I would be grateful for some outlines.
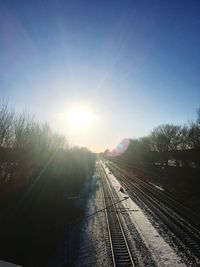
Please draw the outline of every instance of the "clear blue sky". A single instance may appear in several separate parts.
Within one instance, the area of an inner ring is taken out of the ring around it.
[[[154,126],[164,123],[170,123],[181,124],[195,118],[195,113],[200,104],[200,1],[170,0],[166,1],[114,0],[99,1],[33,0],[0,0],[0,93],[1,99],[8,99],[11,105],[20,111],[25,109],[36,116],[39,120],[49,122],[53,129],[67,135],[72,143],[86,146],[97,151],[112,147],[125,137],[138,137],[148,134]],[[65,125],[64,111],[74,104],[80,103],[90,107],[98,119],[98,123],[89,131],[72,135]]]

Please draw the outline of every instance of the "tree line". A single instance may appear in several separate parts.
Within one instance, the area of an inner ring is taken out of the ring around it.
[[[196,120],[182,126],[182,125],[165,124],[155,127],[149,135],[141,138],[135,139],[131,139],[128,149],[125,153],[120,156],[121,158],[126,157],[133,162],[139,163],[154,164],[165,166],[171,165],[179,167],[185,166],[188,167],[200,167],[200,107],[197,111],[197,116]]]
[[[70,223],[84,216],[84,211],[77,206],[75,202],[81,192],[87,177],[91,177],[94,169],[95,161],[95,155],[85,148],[73,147],[69,146],[64,136],[54,133],[48,125],[39,123],[32,117],[25,113],[17,113],[4,103],[0,105],[0,213],[1,217],[0,224],[0,258],[24,266],[59,266],[60,262],[64,263],[65,253],[64,249],[65,243],[65,232],[71,230],[67,228],[66,221],[66,217]],[[59,259],[59,264],[51,263]]]
[[[79,162],[82,161],[87,165],[86,159],[90,154],[87,149],[69,148],[68,144],[64,136],[54,133],[47,123],[42,124],[37,122],[33,117],[24,112],[19,114],[9,107],[7,103],[0,104],[0,186],[14,179],[20,178],[22,180],[29,180],[36,174],[54,153],[61,153],[62,150],[67,156],[69,158],[68,154],[71,154],[70,159],[74,159],[74,153],[82,155],[82,160],[79,156]]]

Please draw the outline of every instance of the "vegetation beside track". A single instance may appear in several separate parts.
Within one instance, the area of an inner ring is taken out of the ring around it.
[[[94,168],[95,156],[91,152],[84,148],[69,148],[63,136],[53,133],[47,124],[41,125],[25,114],[15,114],[15,112],[9,109],[7,105],[0,106],[0,212],[1,216],[0,225],[0,259],[15,263],[24,266],[57,266],[64,262],[64,257],[67,255],[64,247],[65,241],[65,235],[67,226],[66,221],[72,221],[83,216],[83,211],[75,205],[76,199],[81,191],[85,181],[93,172]]]
[[[147,136],[136,139],[126,139],[121,142],[117,149],[110,151],[106,150],[103,156],[125,168],[135,173],[138,177],[163,188],[166,191],[170,192],[187,206],[195,210],[200,214],[200,195],[199,193],[200,183],[200,110],[198,108],[196,120],[185,125],[173,125],[165,124],[157,127]]]

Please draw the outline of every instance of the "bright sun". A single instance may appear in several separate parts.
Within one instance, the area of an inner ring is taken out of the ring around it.
[[[85,129],[89,127],[92,121],[92,112],[88,109],[84,107],[73,107],[68,113],[68,122],[70,126],[76,129]]]

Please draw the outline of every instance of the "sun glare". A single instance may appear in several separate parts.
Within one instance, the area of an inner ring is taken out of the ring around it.
[[[68,113],[68,122],[70,126],[76,129],[85,129],[89,127],[92,121],[92,114],[90,110],[84,107],[73,107]]]

